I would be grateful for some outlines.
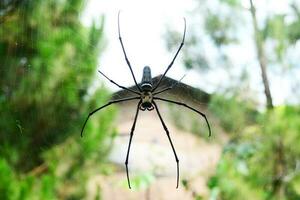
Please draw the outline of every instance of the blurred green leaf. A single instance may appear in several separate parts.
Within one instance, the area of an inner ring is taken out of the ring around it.
[[[224,16],[220,16],[220,15],[208,12],[207,16],[206,14],[205,24],[205,28],[209,35],[210,35],[217,46],[226,45],[227,45],[236,41],[236,38],[232,37],[229,33],[228,30],[234,28],[234,24],[230,17]]]
[[[38,0],[36,1],[21,1],[13,11],[8,13],[6,20],[0,22],[0,118],[0,171],[0,199],[84,199],[86,190],[85,185],[89,177],[99,172],[111,147],[110,143],[114,130],[111,125],[115,115],[115,108],[110,108],[102,111],[91,118],[88,123],[84,138],[80,140],[80,130],[89,112],[103,104],[109,99],[109,92],[104,88],[99,88],[93,93],[88,92],[93,82],[93,75],[95,74],[99,55],[104,46],[103,37],[104,17],[100,18],[98,23],[93,23],[90,28],[83,25],[80,17],[86,3],[82,0],[62,1]]]
[[[236,7],[241,5],[241,1],[239,0],[220,0],[220,2],[223,2],[229,5],[229,6]]]
[[[148,188],[155,179],[155,176],[151,173],[142,173],[130,179],[131,186],[133,190],[144,190]],[[126,180],[123,185],[124,187],[128,187],[127,182]]]

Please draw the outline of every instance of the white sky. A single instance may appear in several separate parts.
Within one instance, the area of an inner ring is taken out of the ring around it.
[[[117,15],[119,10],[121,10],[120,22],[122,38],[127,54],[132,66],[138,82],[141,80],[143,67],[147,65],[151,67],[153,77],[157,75],[162,74],[173,57],[176,52],[167,52],[165,40],[162,35],[167,31],[167,26],[174,28],[179,32],[183,32],[184,25],[182,17],[186,17],[187,23],[187,38],[189,33],[189,19],[187,13],[195,9],[195,0],[154,0],[150,1],[136,0],[112,0],[108,1],[98,0],[90,0],[82,17],[83,22],[88,26],[93,19],[98,20],[103,13],[105,16],[105,35],[107,44],[105,50],[99,60],[99,68],[109,77],[121,85],[126,86],[130,86],[134,84],[128,67],[126,64],[118,38],[117,21]],[[215,72],[208,78],[209,82],[204,82],[200,74],[190,71],[183,81],[187,84],[200,87],[209,92],[213,92],[213,88],[208,85],[218,84],[222,81],[226,82],[230,81],[230,77],[226,77],[222,76],[222,72]],[[243,49],[248,49],[247,54],[239,49],[231,49],[232,53],[236,55],[234,62],[238,64],[245,63],[255,60],[255,56],[252,44],[252,35],[242,37],[245,38],[250,37],[245,41]],[[277,78],[272,81],[271,91],[276,105],[284,102],[289,90],[289,85],[287,81]],[[255,0],[257,8],[264,8],[267,12],[282,11],[287,10],[288,3],[283,0],[279,0],[272,4],[267,0]],[[186,71],[181,63],[181,53],[173,66],[166,75],[175,79],[180,79]],[[262,86],[260,77],[259,66],[253,66],[255,76],[254,85]],[[114,91],[120,89],[105,80],[106,85]],[[261,96],[260,98],[264,99],[262,88],[258,88],[258,92]],[[244,6],[248,7],[248,0],[244,0]],[[104,78],[99,76],[99,80],[104,80]],[[282,89],[277,90],[278,87]]]
[[[89,24],[92,18],[97,18],[101,14],[105,14],[105,36],[108,43],[104,52],[99,61],[100,69],[112,79],[125,86],[130,86],[134,84],[128,67],[126,64],[118,38],[117,21],[117,15],[119,10],[121,10],[120,20],[121,32],[124,45],[129,59],[133,68],[137,81],[141,80],[143,67],[147,65],[151,67],[153,77],[163,73],[173,56],[175,52],[167,52],[162,36],[162,32],[166,30],[165,25],[167,24],[171,26],[177,25],[179,26],[177,30],[182,32],[184,27],[183,17],[185,16],[185,12],[193,7],[192,4],[193,0],[179,1],[166,0],[162,1],[154,0],[150,1],[132,0],[123,1],[119,0],[101,1],[91,0],[88,5],[86,14],[83,19],[86,24]],[[175,62],[173,69],[169,71],[168,76],[179,79],[185,72],[180,62]],[[118,90],[118,88],[110,84],[106,84],[113,90]],[[178,57],[180,61],[180,54]]]

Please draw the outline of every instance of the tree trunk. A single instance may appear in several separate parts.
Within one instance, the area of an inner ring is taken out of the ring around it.
[[[257,54],[261,70],[261,73],[264,86],[267,105],[268,110],[272,110],[273,108],[272,98],[269,86],[269,83],[267,75],[267,62],[265,53],[264,48],[264,42],[259,30],[256,15],[256,11],[253,2],[253,0],[250,0],[250,10],[253,22],[253,26],[254,30]],[[285,171],[284,168],[285,170],[284,146],[280,138],[278,142],[277,140],[274,145],[274,154],[275,156],[274,161],[273,172],[272,191],[272,195],[276,197],[276,199],[280,200],[284,198],[284,183],[283,179]]]
[[[266,56],[265,56],[263,39],[261,37],[257,22],[256,13],[254,5],[252,0],[250,0],[250,4],[251,6],[250,10],[253,21],[253,25],[255,37],[256,46],[257,54],[261,70],[262,80],[264,85],[264,89],[266,98],[267,106],[268,109],[272,109],[273,107],[272,97],[271,95],[268,78],[267,75],[267,69],[266,71],[267,65]]]

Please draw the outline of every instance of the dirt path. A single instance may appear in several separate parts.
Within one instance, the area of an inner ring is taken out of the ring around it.
[[[139,200],[143,199],[166,200],[171,199],[173,200],[192,199],[192,195],[190,191],[186,191],[181,184],[176,191],[176,164],[172,150],[166,135],[158,118],[154,112],[141,112],[137,123],[130,154],[129,165],[130,175],[131,179],[143,173],[153,174],[154,179],[147,189],[138,190],[128,190],[124,162],[126,157],[129,135],[118,137],[115,141],[114,148],[109,157],[111,161],[120,167],[120,171],[110,176],[105,177],[100,175],[90,180],[90,194],[92,197],[97,185],[101,187],[103,200]],[[207,198],[208,193],[206,185],[207,180],[214,171],[221,154],[222,145],[213,142],[213,138],[206,141],[190,133],[179,130],[167,120],[166,121],[175,147],[180,161],[180,180],[185,179],[189,181],[192,190]],[[128,134],[131,128],[134,113],[124,113],[120,112],[120,123],[117,130],[122,134]]]

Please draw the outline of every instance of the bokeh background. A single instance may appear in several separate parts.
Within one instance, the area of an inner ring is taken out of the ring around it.
[[[300,0],[200,0],[151,2],[132,0],[125,1],[75,0],[68,1],[36,0],[1,0],[0,5],[0,199],[152,199],[271,200],[300,200],[300,63]],[[97,68],[120,84],[129,87],[134,85],[118,42],[117,29],[117,12],[121,10],[121,30],[125,46],[136,76],[140,81],[143,65],[150,65],[154,77],[162,74],[179,46],[184,26],[182,18],[186,17],[187,29],[185,44],[168,76],[168,81],[177,80],[186,74],[178,89],[165,95],[175,100],[189,103],[206,113],[212,127],[213,137],[207,138],[207,128],[202,118],[176,106],[159,104],[168,125],[180,158],[181,172],[179,189],[175,190],[176,176],[176,164],[168,141],[155,112],[143,112],[139,118],[130,158],[130,171],[133,189],[128,190],[124,164],[127,146],[136,104],[123,104],[109,107],[93,116],[86,127],[84,137],[80,138],[81,127],[88,113],[104,104],[111,98],[121,98],[124,94],[97,73]]]

